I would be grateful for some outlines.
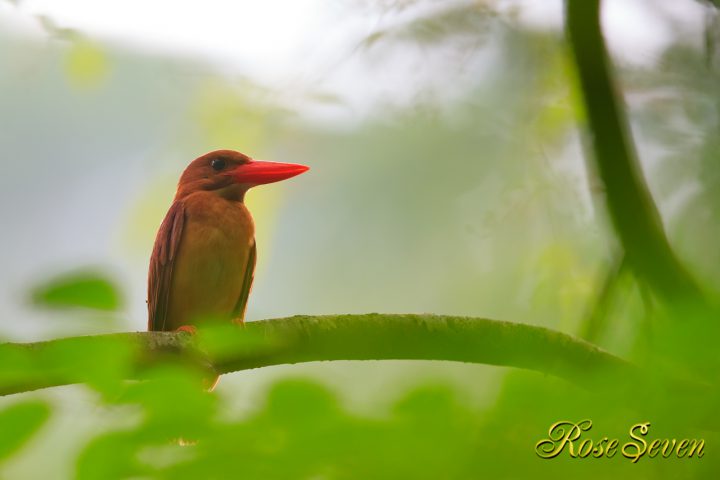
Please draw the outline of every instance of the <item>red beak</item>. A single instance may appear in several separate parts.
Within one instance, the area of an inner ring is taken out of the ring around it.
[[[287,179],[296,176],[310,169],[309,167],[298,164],[285,163],[251,160],[250,162],[241,165],[229,173],[236,183],[249,185],[253,186],[272,183]]]

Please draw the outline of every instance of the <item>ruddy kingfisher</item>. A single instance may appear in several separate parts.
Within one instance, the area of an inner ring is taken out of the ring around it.
[[[248,298],[253,281],[256,261],[256,249],[253,218],[244,203],[245,194],[252,187],[288,179],[307,171],[309,167],[296,164],[259,161],[233,150],[218,150],[206,154],[192,161],[181,176],[174,200],[158,232],[150,262],[148,288],[149,331],[185,330],[193,333],[198,326],[207,321],[232,321],[243,324]]]

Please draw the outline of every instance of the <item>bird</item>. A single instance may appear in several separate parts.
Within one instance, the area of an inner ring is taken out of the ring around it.
[[[193,334],[201,327],[212,322],[232,322],[243,324],[257,257],[253,218],[244,202],[245,194],[250,188],[291,178],[309,170],[305,165],[255,160],[245,154],[232,150],[216,150],[201,156],[192,161],[181,175],[175,197],[157,233],[149,265],[147,302],[149,331],[183,331]]]

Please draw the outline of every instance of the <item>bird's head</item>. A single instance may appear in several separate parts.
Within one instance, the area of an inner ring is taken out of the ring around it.
[[[176,198],[180,199],[198,191],[210,191],[229,199],[241,200],[248,189],[258,185],[272,183],[290,178],[307,171],[309,167],[297,164],[273,162],[255,160],[239,152],[228,150],[218,150],[206,154],[194,160],[184,171],[179,182]]]

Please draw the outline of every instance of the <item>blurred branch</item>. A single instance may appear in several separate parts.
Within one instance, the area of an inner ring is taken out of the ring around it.
[[[94,341],[112,339],[129,342],[136,347],[133,360],[133,377],[140,378],[142,370],[163,360],[163,353],[176,352],[210,363],[216,373],[222,374],[274,365],[333,360],[387,360],[391,359],[444,360],[523,368],[553,375],[584,386],[595,385],[600,376],[636,378],[635,367],[589,343],[543,327],[484,319],[427,315],[369,315],[300,316],[247,323],[244,328],[237,328],[236,344],[223,347],[223,354],[202,352],[203,332],[199,332],[197,340],[183,332],[144,332],[78,337],[26,344],[3,344],[3,348],[17,348],[36,356],[41,355],[43,350],[56,349],[63,343],[71,343],[74,352],[91,350]],[[0,395],[6,395],[78,382],[78,380],[49,374],[32,380],[0,383]],[[259,346],[248,348],[248,338],[263,339]]]
[[[476,2],[453,4],[431,12],[426,12],[416,17],[399,22],[387,28],[378,29],[363,40],[359,46],[366,48],[372,47],[382,40],[391,39],[410,42],[415,45],[436,45],[445,40],[456,37],[470,37],[476,39],[479,33],[486,31],[496,13],[488,4]]]
[[[60,27],[51,17],[44,15],[36,15],[35,17],[47,34],[58,39],[71,41],[76,40],[82,37],[76,29]]]
[[[627,267],[624,255],[620,255],[614,260],[605,273],[599,292],[596,298],[588,312],[581,326],[581,338],[589,342],[596,342],[607,326],[607,320],[613,297],[616,287]]]
[[[608,210],[632,269],[658,293],[666,299],[702,300],[703,296],[698,286],[676,258],[665,235],[660,217],[640,170],[626,119],[620,105],[620,99],[614,88],[606,47],[601,32],[599,16],[601,0],[566,0],[566,23],[587,116],[590,146],[597,170],[605,186]]]
[[[714,7],[711,5],[706,9],[705,16],[704,35],[705,51],[707,67],[712,69],[716,61],[717,49],[717,45],[720,40],[720,34],[718,31],[720,27],[720,0],[715,0]]]

